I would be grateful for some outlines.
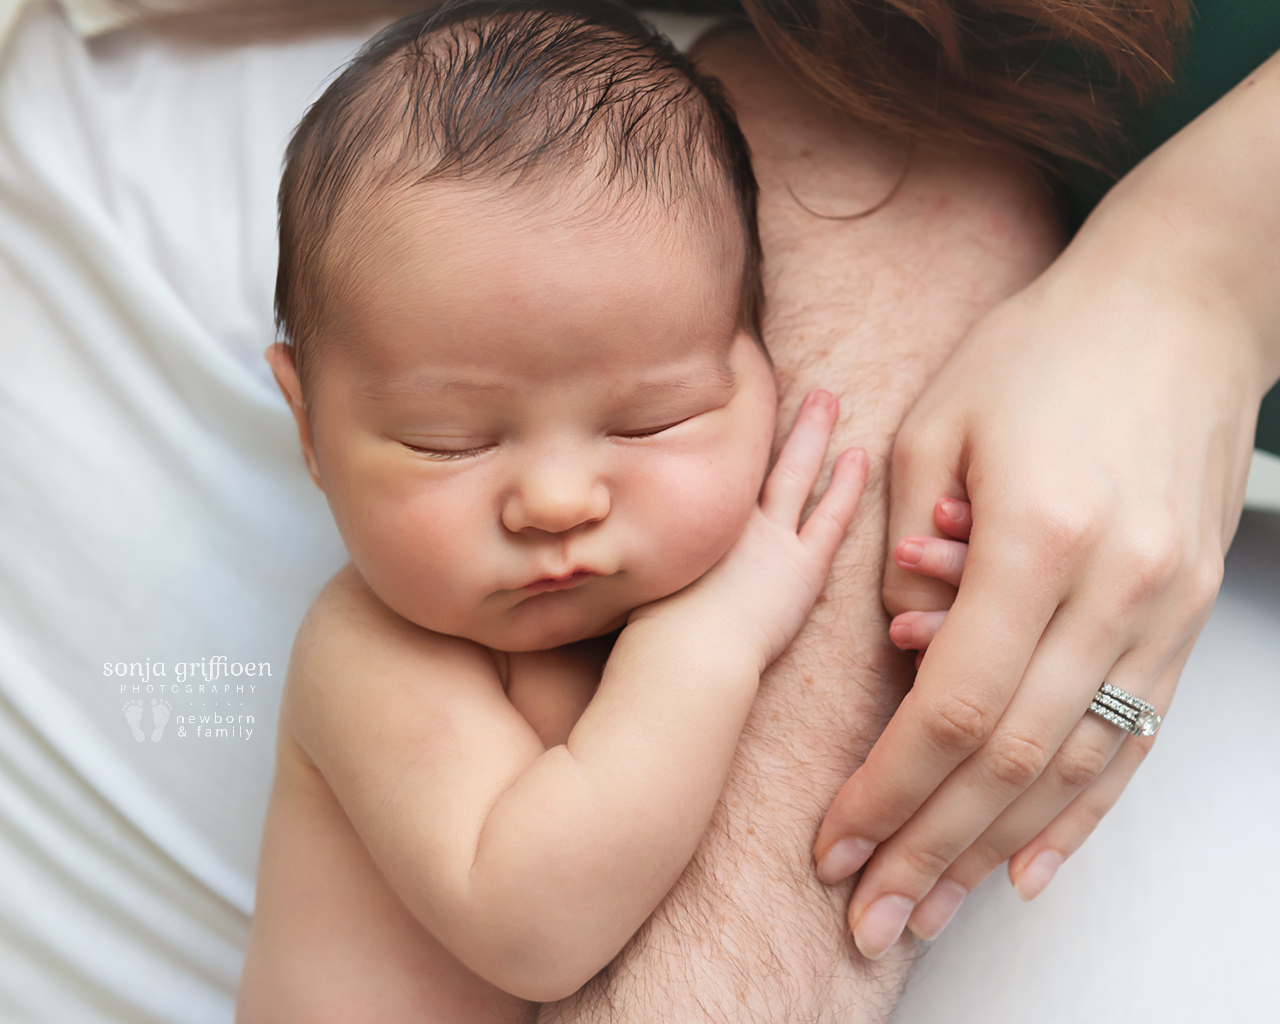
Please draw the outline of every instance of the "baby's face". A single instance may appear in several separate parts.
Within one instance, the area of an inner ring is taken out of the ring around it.
[[[567,202],[436,189],[430,197],[386,211],[374,245],[343,274],[346,287],[317,347],[308,456],[360,575],[387,606],[420,626],[508,651],[543,649],[617,629],[631,609],[675,592],[705,573],[734,543],[757,499],[773,438],[776,398],[774,374],[759,347],[735,325],[741,246],[732,221],[720,232],[674,226],[661,211],[575,216]]]

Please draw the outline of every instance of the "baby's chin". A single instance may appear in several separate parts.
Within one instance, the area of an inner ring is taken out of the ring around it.
[[[467,638],[495,650],[511,653],[521,653],[553,649],[615,632],[625,626],[631,608],[606,619],[600,616],[580,617],[578,621],[558,616],[548,622],[539,622],[530,615],[530,620],[517,624],[495,625],[479,629]]]

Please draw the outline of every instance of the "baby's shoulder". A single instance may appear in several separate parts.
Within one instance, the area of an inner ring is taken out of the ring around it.
[[[495,658],[488,648],[468,640],[432,632],[400,617],[377,598],[353,567],[347,565],[326,586],[307,613],[297,635],[290,660],[285,699],[296,713],[302,704],[334,714],[352,700],[376,700],[389,705],[409,701],[420,708],[423,701],[453,701],[478,690],[488,697],[503,690]]]
[[[414,624],[391,610],[376,596],[352,565],[348,564],[331,579],[311,606],[299,630],[298,637],[300,649],[295,649],[294,657],[305,656],[313,649],[324,652],[328,656],[348,652],[364,655],[406,653],[421,657],[475,660],[493,669],[495,663],[488,648],[468,640],[434,632]]]

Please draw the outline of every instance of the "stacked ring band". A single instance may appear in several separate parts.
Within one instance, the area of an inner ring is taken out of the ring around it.
[[[1160,727],[1162,718],[1151,704],[1109,683],[1103,683],[1088,709],[1102,718],[1136,736],[1148,737],[1154,735]]]

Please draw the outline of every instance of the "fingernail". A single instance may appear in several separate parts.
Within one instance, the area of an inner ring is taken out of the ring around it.
[[[901,935],[915,905],[910,899],[899,895],[883,896],[867,910],[854,933],[855,944],[864,957],[871,960],[879,960]]]
[[[941,499],[939,502],[939,509],[943,517],[952,521],[958,521],[962,519],[964,514],[964,506],[960,503],[951,499]]]
[[[911,917],[910,928],[917,937],[930,942],[939,935],[951,921],[968,893],[962,886],[951,880],[944,879],[939,881],[915,909]]]
[[[1048,886],[1063,863],[1065,858],[1058,852],[1053,850],[1045,850],[1038,854],[1020,874],[1014,884],[1015,891],[1021,900],[1029,902],[1038,896]]]
[[[837,841],[816,864],[815,872],[819,880],[826,885],[835,885],[847,879],[864,865],[876,848],[876,844],[860,838],[849,837]]]
[[[912,640],[913,632],[912,628],[908,625],[904,623],[902,624],[891,624],[889,632],[890,638],[895,645],[901,649],[907,649]]]
[[[923,555],[923,546],[917,543],[908,541],[900,544],[898,548],[897,555],[898,561],[907,565],[916,565],[920,563]]]

